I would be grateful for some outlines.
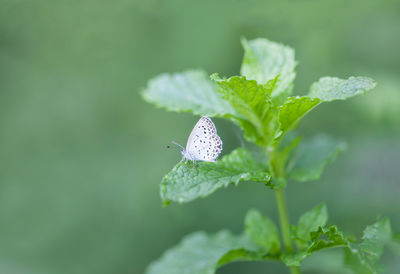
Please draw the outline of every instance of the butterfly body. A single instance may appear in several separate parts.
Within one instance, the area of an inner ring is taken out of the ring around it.
[[[222,150],[222,142],[220,138],[217,134],[216,128],[210,118],[203,116],[196,124],[191,133],[188,139],[187,143],[186,148],[181,151],[182,155],[188,160],[193,161],[199,161],[214,162]]]

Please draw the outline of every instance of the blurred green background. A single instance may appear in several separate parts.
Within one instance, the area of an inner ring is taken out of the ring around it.
[[[380,216],[390,216],[394,230],[400,231],[400,171],[400,1],[312,1],[171,1],[41,0],[0,0],[0,273],[78,273],[143,273],[146,266],[187,233],[197,230],[213,232],[226,228],[238,233],[242,230],[244,213],[254,206],[277,221],[274,194],[259,184],[245,184],[219,191],[210,197],[182,205],[173,204],[162,209],[158,191],[158,182],[181,158],[178,151],[164,149],[173,140],[184,143],[198,117],[187,114],[168,113],[144,102],[139,95],[149,79],[163,72],[177,72],[192,68],[203,68],[210,73],[217,72],[224,76],[238,75],[243,52],[239,41],[241,37],[252,38],[263,37],[293,46],[298,62],[295,90],[297,94],[305,93],[312,82],[325,75],[347,78],[352,75],[369,76],[378,81],[378,87],[367,96],[323,105],[309,115],[299,128],[300,133],[308,136],[322,132],[347,140],[350,148],[325,173],[319,181],[305,184],[290,183],[287,192],[291,220],[295,222],[301,213],[322,201],[327,202],[331,223],[336,223],[344,230],[359,236],[365,226]],[[285,273],[286,269],[277,263],[236,263],[222,269],[217,273]],[[224,154],[241,144],[239,129],[227,121],[214,119],[224,143]],[[399,273],[400,265],[389,253],[384,259],[390,273]],[[305,268],[305,273],[319,273],[309,269]]]

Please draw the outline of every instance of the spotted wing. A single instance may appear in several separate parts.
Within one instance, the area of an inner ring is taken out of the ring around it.
[[[193,160],[198,160],[203,161],[214,162],[222,150],[222,142],[220,138],[217,134],[216,128],[210,118],[202,116],[193,129],[190,135],[186,146],[186,150]]]

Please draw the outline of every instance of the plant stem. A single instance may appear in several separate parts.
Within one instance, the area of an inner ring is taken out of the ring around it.
[[[280,221],[280,225],[283,242],[286,252],[290,253],[294,253],[295,251],[292,244],[290,236],[290,226],[287,209],[286,203],[285,199],[284,188],[279,188],[275,190],[275,194],[278,210]],[[282,161],[280,161],[276,154],[278,149],[279,143],[275,143],[274,145],[266,148],[266,152],[269,156],[270,160],[270,167],[273,177],[276,178],[285,177],[283,165]],[[291,274],[300,274],[300,267],[290,267]]]
[[[285,248],[288,253],[293,253],[294,250],[291,241],[289,231],[289,223],[286,205],[285,198],[283,190],[283,188],[282,188],[275,190],[275,193],[278,209],[281,227],[281,231]]]
[[[280,221],[280,224],[283,241],[285,249],[288,253],[293,253],[294,251],[290,237],[289,228],[289,221],[286,204],[283,187],[279,189],[275,190],[275,195],[277,203]],[[299,274],[300,272],[300,268],[298,267],[290,267],[290,270],[291,274]]]

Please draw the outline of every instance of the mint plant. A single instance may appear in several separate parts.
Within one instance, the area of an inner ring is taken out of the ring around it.
[[[244,148],[238,148],[214,163],[198,162],[195,166],[180,162],[162,179],[160,187],[161,198],[165,206],[171,202],[186,203],[198,198],[210,195],[221,188],[247,181],[266,184],[275,193],[280,222],[280,230],[272,220],[255,209],[250,210],[244,218],[244,232],[237,236],[226,230],[210,235],[203,232],[196,232],[187,236],[176,246],[165,252],[161,258],[151,264],[147,270],[148,274],[213,273],[221,266],[236,261],[280,261],[290,268],[290,273],[300,273],[301,262],[314,253],[326,249],[340,247],[345,253],[345,264],[357,273],[376,273],[380,270],[377,265],[385,244],[393,241],[389,220],[384,218],[366,228],[361,241],[346,236],[334,225],[328,225],[328,211],[323,202],[302,215],[296,225],[289,222],[284,190],[290,183],[317,180],[324,170],[325,166],[333,162],[346,148],[345,143],[324,135],[318,135],[307,141],[295,136],[291,133],[307,113],[322,103],[346,99],[362,94],[375,87],[375,81],[366,77],[351,77],[347,79],[324,77],[312,84],[307,96],[292,96],[296,62],[292,48],[264,39],[249,40],[242,40],[245,53],[239,76],[225,78],[213,73],[210,78],[204,71],[192,70],[175,74],[163,74],[150,80],[143,94],[145,100],[170,111],[190,112],[196,115],[228,119],[240,127],[246,140],[257,145],[263,157],[255,157],[254,152]]]

